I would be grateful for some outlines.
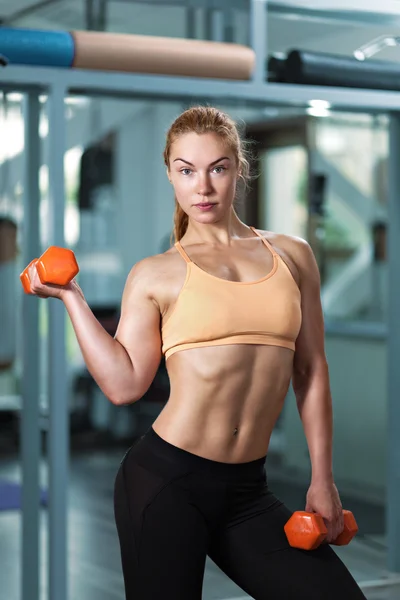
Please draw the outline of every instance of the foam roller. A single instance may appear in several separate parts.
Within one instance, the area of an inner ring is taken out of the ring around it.
[[[68,32],[61,31],[35,30],[15,28],[0,28],[0,53],[8,63],[40,66],[69,67],[72,65],[74,54],[74,41],[72,35]]]
[[[75,31],[71,32],[0,28],[0,53],[10,64],[39,65],[83,69],[155,74],[236,80],[249,80],[254,67],[255,59],[254,51],[248,47],[236,44],[172,38],[87,31]]]
[[[268,58],[267,65],[268,77],[269,81],[276,82],[285,82],[285,77],[286,57],[277,56],[273,55]]]
[[[254,51],[250,48],[235,44],[150,36],[105,33],[89,31],[76,31],[72,33],[75,43],[75,54],[73,64],[74,68],[87,69],[113,70],[142,73],[243,80],[250,79],[254,64]]]
[[[296,50],[292,50],[287,57],[284,69],[284,78],[287,83],[292,83],[312,85],[335,86],[377,89],[400,90],[400,67],[397,63],[386,61],[375,60],[359,61],[354,58],[338,55]]]

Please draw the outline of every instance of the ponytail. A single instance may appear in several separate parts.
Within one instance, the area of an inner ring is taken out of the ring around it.
[[[188,216],[183,210],[175,198],[174,224],[173,232],[174,242],[180,241],[186,232],[188,225]]]

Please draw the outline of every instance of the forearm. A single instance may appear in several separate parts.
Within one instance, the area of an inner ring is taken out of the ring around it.
[[[293,386],[295,391],[298,408],[308,445],[311,463],[313,481],[333,481],[332,455],[333,429],[332,401],[330,390],[328,368],[325,362],[315,367],[311,373],[293,378]]]
[[[105,330],[96,318],[87,303],[82,292],[77,284],[74,289],[66,291],[62,299],[71,321],[86,365],[90,373],[100,388],[111,402],[118,404],[129,401],[130,397],[134,400],[134,388],[135,382],[133,366],[129,356],[124,347]]]

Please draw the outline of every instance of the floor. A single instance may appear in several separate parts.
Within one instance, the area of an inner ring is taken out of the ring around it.
[[[69,494],[69,600],[120,600],[124,598],[117,537],[113,517],[112,495],[115,473],[125,450],[121,449],[81,451],[72,455]],[[347,548],[340,548],[338,552],[364,590],[369,600],[400,600],[400,577],[397,585],[382,585],[391,580],[385,568],[386,553],[384,539],[384,516],[382,508],[358,501],[342,498],[343,504],[357,514],[361,534]],[[0,600],[18,600],[20,585],[19,555],[20,551],[20,516],[18,512],[0,512]],[[213,563],[209,560],[205,574],[203,600],[244,600],[248,598],[238,587],[225,577]],[[293,509],[304,505],[304,488],[270,478],[270,487]],[[0,458],[0,476],[16,480],[18,476],[18,464],[15,457]],[[45,530],[46,514],[43,510],[43,529],[42,544],[44,552],[46,547]],[[45,585],[45,573],[43,569],[43,588],[42,600],[47,600]]]

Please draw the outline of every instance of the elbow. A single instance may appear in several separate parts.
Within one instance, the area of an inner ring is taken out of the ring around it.
[[[328,372],[328,364],[325,356],[319,356],[309,360],[295,360],[293,372],[293,378],[301,382],[307,382],[317,377],[325,376]]]
[[[296,363],[293,372],[292,381],[293,389],[295,393],[297,400],[300,401],[304,398],[310,388],[320,383],[329,381],[329,375],[328,364],[326,358],[321,356],[314,360],[309,362]]]
[[[117,406],[125,406],[136,402],[143,396],[138,394],[130,393],[123,393],[121,394],[113,394],[108,396],[109,401],[114,405]]]
[[[142,398],[145,394],[149,386],[134,385],[136,386],[129,386],[124,389],[116,391],[114,389],[114,393],[109,396],[109,400],[116,406],[123,406],[135,403]]]
[[[135,403],[143,397],[149,389],[154,378],[154,373],[133,368],[132,372],[126,375],[124,379],[119,381],[118,385],[113,387],[108,398],[115,406],[122,406]]]

